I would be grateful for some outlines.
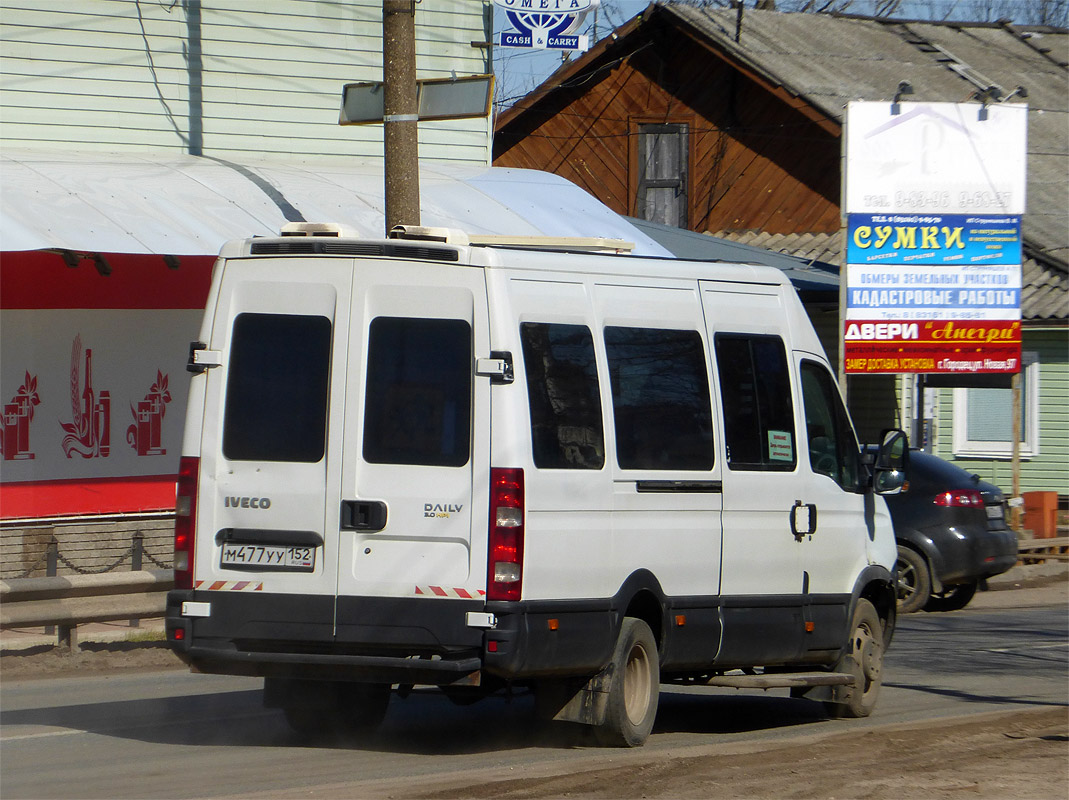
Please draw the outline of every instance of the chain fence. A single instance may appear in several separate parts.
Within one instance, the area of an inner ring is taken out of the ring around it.
[[[47,552],[43,555],[22,573],[18,575],[18,578],[24,578],[29,577],[32,573],[46,564],[49,555]]]
[[[56,575],[58,564],[62,564],[76,574],[85,575],[101,574],[113,571],[128,561],[132,561],[131,570],[138,570],[142,568],[141,561],[143,557],[159,569],[172,569],[174,564],[161,561],[144,547],[141,535],[135,535],[134,540],[130,547],[111,563],[98,567],[83,567],[73,562],[59,551],[58,542],[53,541],[49,543],[44,554],[17,576],[24,579],[43,567],[49,577]]]

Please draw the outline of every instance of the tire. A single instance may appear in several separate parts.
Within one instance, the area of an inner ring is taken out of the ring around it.
[[[855,677],[855,685],[848,688],[844,695],[844,702],[824,704],[829,716],[835,718],[861,718],[869,716],[875,708],[882,683],[882,667],[884,647],[884,634],[883,625],[874,606],[867,600],[860,598],[854,612],[851,625],[851,636],[844,656],[836,666],[835,672],[852,672]]]
[[[925,612],[944,612],[960,610],[967,606],[974,596],[980,581],[948,587],[944,592],[931,595],[924,607]]]
[[[288,724],[293,731],[303,737],[310,738],[319,736],[330,732],[327,719],[328,715],[319,709],[300,707],[285,707],[283,710]]]
[[[393,687],[389,684],[348,683],[342,685],[340,690],[339,727],[346,733],[361,735],[369,734],[377,729],[385,718]]]
[[[914,613],[925,607],[931,593],[931,576],[925,557],[905,545],[899,545],[896,566],[896,585],[897,609],[899,613]]]
[[[595,729],[597,741],[604,746],[625,747],[639,747],[645,742],[651,731],[656,717],[659,697],[659,665],[657,645],[651,630],[644,621],[629,617],[624,619],[610,664],[611,673],[605,721]]]
[[[386,684],[341,683],[322,683],[318,702],[288,705],[283,707],[288,724],[297,733],[305,737],[318,737],[334,735],[367,735],[377,729],[384,719],[391,695],[391,686]]]

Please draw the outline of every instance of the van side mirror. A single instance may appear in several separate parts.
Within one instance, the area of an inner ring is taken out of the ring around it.
[[[907,483],[908,473],[909,448],[907,435],[901,429],[891,429],[883,432],[880,445],[873,462],[873,488],[876,494],[885,495],[897,494],[902,492]]]

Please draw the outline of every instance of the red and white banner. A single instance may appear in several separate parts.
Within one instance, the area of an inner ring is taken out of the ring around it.
[[[959,321],[951,320],[848,320],[843,324],[847,371],[851,373],[950,373],[969,374],[1018,372],[1021,365],[1021,323],[1016,320]]]
[[[175,270],[157,256],[106,255],[105,275],[87,258],[70,267],[56,253],[5,253],[0,268],[0,456],[0,519],[125,512],[173,509],[175,478],[182,439],[188,383],[185,367],[189,342],[197,337],[213,258],[183,258]]]

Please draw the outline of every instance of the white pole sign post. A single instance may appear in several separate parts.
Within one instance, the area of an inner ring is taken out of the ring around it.
[[[981,106],[977,104],[851,102],[847,108],[846,174],[847,260],[844,350],[846,373],[1015,373],[1020,370],[1021,216],[1025,210],[1026,106],[1020,104]]]

